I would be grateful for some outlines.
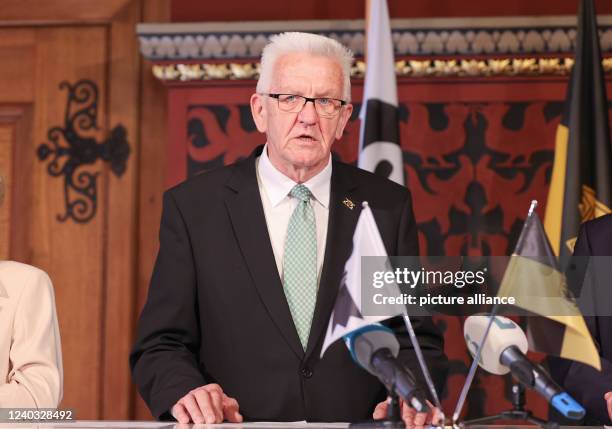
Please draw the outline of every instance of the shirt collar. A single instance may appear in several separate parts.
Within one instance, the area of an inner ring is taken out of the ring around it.
[[[279,204],[288,195],[291,190],[297,183],[279,171],[271,162],[267,154],[267,144],[266,144],[259,158],[258,166],[257,166],[261,182],[273,207]],[[328,162],[322,171],[304,183],[304,184],[311,192],[316,200],[327,209],[329,205],[330,195],[330,186],[332,170],[331,153]]]

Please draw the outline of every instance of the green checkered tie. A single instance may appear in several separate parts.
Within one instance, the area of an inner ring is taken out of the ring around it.
[[[302,346],[306,349],[316,301],[317,287],[317,254],[316,227],[314,210],[310,202],[312,194],[306,186],[298,184],[290,192],[290,196],[298,199],[299,201],[291,216],[288,226],[285,245],[283,264],[283,284],[286,297]]]

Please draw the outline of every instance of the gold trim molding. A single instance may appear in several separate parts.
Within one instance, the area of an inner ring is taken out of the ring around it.
[[[428,78],[469,77],[503,77],[526,76],[563,76],[568,75],[574,62],[572,58],[505,58],[501,59],[404,60],[396,61],[395,70],[398,77]],[[259,74],[259,63],[229,63],[207,64],[157,64],[153,66],[153,74],[163,82],[185,82],[219,80],[238,80],[257,79]],[[366,67],[364,61],[357,61],[351,71],[351,77],[356,78],[364,78]],[[612,57],[603,59],[602,64],[604,73],[608,74],[612,73]]]

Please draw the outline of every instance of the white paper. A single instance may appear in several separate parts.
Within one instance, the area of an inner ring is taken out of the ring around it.
[[[347,428],[349,424],[340,422],[328,423],[310,423],[306,421],[282,422],[274,421],[276,422],[258,422],[236,423],[210,424],[194,425],[194,428],[249,428],[269,428],[273,429],[278,428],[304,427],[316,429],[319,428],[328,428],[332,429],[337,428]]]
[[[112,421],[108,420],[90,421],[77,420],[75,421],[40,423],[28,423],[27,426],[35,427],[56,428],[70,428],[74,429],[85,428],[108,428],[119,429],[123,428],[130,429],[136,429],[140,428],[145,429],[171,428],[174,426],[174,422],[142,421]],[[11,423],[12,427],[18,426],[21,429],[26,429],[20,424]]]

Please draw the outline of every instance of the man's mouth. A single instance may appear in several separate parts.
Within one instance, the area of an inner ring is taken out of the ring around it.
[[[310,135],[303,134],[296,137],[299,140],[305,142],[313,142],[318,140],[314,138],[314,137]]]

